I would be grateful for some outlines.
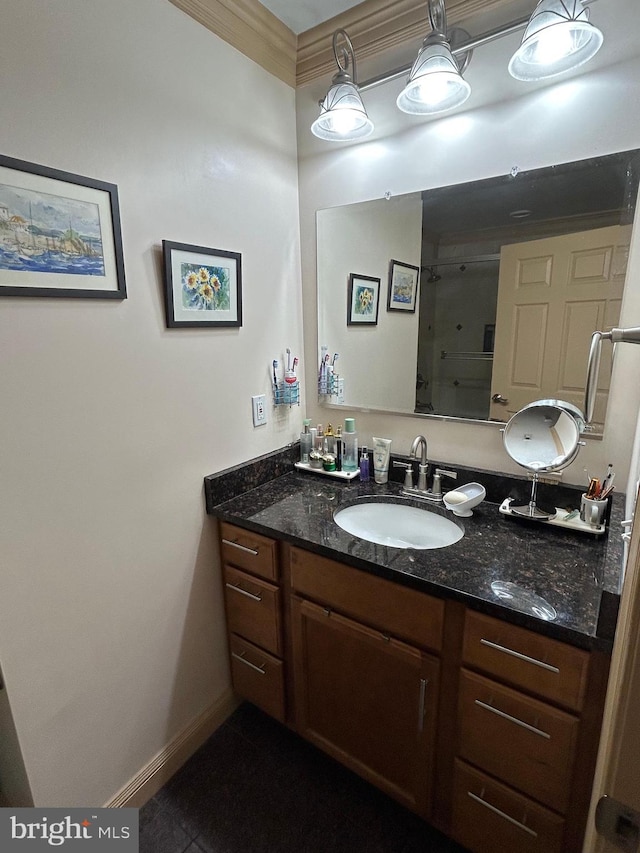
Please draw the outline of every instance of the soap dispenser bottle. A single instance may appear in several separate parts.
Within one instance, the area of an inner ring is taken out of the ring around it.
[[[345,418],[345,427],[343,435],[343,450],[342,469],[347,472],[354,472],[358,470],[358,449],[357,434],[355,428],[355,418]]]

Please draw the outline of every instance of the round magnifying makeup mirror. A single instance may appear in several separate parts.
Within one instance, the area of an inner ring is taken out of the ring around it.
[[[585,426],[584,416],[578,408],[567,402],[556,400],[539,400],[528,405],[512,416],[504,429],[503,438],[505,450],[516,463],[533,472],[533,479],[531,499],[527,505],[509,507],[512,513],[540,520],[548,520],[553,516],[536,506],[536,496],[540,473],[557,471],[569,465],[575,458],[581,445],[580,436]]]

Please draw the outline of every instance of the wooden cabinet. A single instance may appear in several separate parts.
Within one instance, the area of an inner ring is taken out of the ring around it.
[[[467,611],[464,632],[463,659],[466,665],[480,670],[504,682],[574,711],[580,711],[583,705],[588,673],[589,653],[525,629],[473,611]]]
[[[444,602],[431,596],[297,548],[290,548],[290,562],[291,588],[299,595],[326,604],[357,620],[362,621],[387,633],[421,646],[437,651],[441,649],[444,618]]]
[[[224,563],[234,565],[260,577],[275,581],[279,579],[279,569],[277,553],[277,542],[259,534],[222,522],[220,526],[222,559]]]
[[[232,681],[236,693],[260,707],[282,723],[285,719],[285,682],[283,652],[282,603],[280,586],[276,583],[280,576],[277,555],[277,543],[263,536],[225,524],[221,524],[221,551],[223,559],[224,596],[228,630]]]
[[[292,608],[296,716],[298,731],[305,737],[407,806],[424,815],[429,812],[438,688],[439,665],[437,659],[408,644],[320,605],[295,597]]]
[[[456,761],[454,775],[454,833],[456,840],[469,850],[485,853],[557,853],[562,852],[565,821],[561,816],[519,794],[495,779],[460,761]]]
[[[580,853],[586,823],[608,672],[608,655],[589,652],[445,600],[226,523],[221,525],[221,547],[232,678],[237,692],[458,841],[472,853]]]
[[[559,709],[463,669],[460,675],[460,689],[458,707],[459,734],[458,753],[461,757],[548,806],[562,813],[566,810],[574,761],[579,719]]]
[[[600,716],[582,713],[590,681],[592,662],[588,653],[530,631],[472,611],[467,611],[462,646],[462,665],[459,676],[452,829],[455,839],[475,853],[502,853],[504,849],[579,853],[588,802],[588,784],[593,768]],[[589,698],[601,708],[603,696],[597,693]],[[597,676],[598,663],[592,665]]]

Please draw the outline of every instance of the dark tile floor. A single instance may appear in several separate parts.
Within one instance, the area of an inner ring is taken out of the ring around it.
[[[407,810],[249,704],[241,705],[233,714],[140,812],[140,853],[465,853],[464,849],[450,841]]]

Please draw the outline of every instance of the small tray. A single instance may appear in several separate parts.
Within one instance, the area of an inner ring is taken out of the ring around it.
[[[323,475],[331,478],[349,481],[354,479],[359,476],[359,470],[350,472],[344,471],[327,471],[322,468],[313,468],[307,463],[297,462],[293,464],[295,468],[315,474]]]
[[[513,498],[506,498],[501,505],[499,509],[500,513],[515,518],[536,521],[547,524],[594,535],[602,535],[606,530],[606,524],[594,526],[582,520],[578,515],[567,521],[564,520],[569,513],[564,509],[556,507],[556,516],[549,519],[527,519],[527,516],[512,512],[509,505],[513,502]]]

